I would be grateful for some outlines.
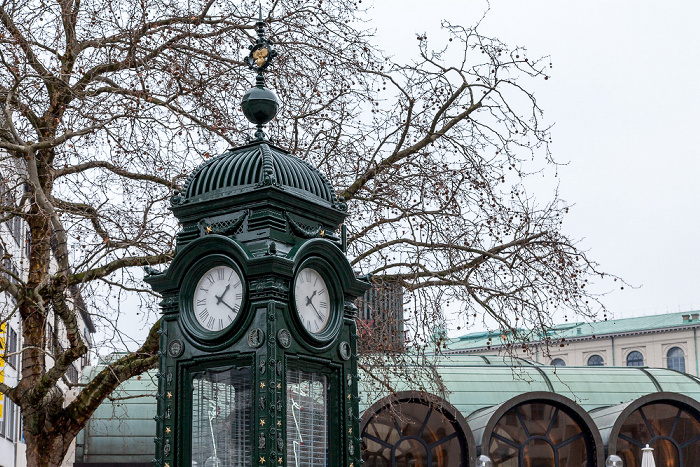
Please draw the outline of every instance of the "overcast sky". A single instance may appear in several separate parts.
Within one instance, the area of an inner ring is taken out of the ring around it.
[[[494,0],[479,30],[483,35],[496,36],[510,46],[526,46],[530,58],[550,54],[553,65],[550,79],[530,86],[545,112],[545,121],[554,124],[552,150],[557,161],[569,163],[560,170],[560,196],[574,206],[564,224],[564,232],[582,241],[581,245],[605,269],[640,287],[610,294],[605,301],[616,317],[628,317],[700,308],[700,209],[697,202],[700,185],[700,161],[697,148],[700,100],[700,27],[700,5],[696,2],[607,1],[519,0]],[[415,55],[417,43],[414,34],[426,32],[429,38],[440,38],[440,19],[447,19],[456,24],[474,25],[489,5],[484,1],[410,0],[374,0],[371,15],[379,44],[398,59]]]

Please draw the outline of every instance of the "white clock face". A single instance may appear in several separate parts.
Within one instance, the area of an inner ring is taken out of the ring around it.
[[[221,265],[210,269],[203,275],[197,284],[193,299],[193,307],[195,318],[204,329],[211,331],[220,331],[232,324],[239,312],[243,297],[243,289],[240,277],[236,271],[230,267]]]
[[[294,287],[294,293],[296,309],[300,319],[306,330],[313,334],[317,334],[323,331],[326,327],[329,321],[330,311],[330,297],[326,283],[319,273],[315,270],[311,268],[304,268],[296,276]]]

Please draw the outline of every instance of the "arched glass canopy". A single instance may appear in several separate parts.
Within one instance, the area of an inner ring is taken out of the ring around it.
[[[362,432],[362,451],[363,467],[468,467],[470,455],[468,446],[471,436],[465,423],[455,408],[446,409],[445,405],[414,396],[410,396],[391,402],[376,404],[368,410]]]
[[[657,466],[693,467],[700,466],[700,421],[696,412],[667,403],[654,402],[643,406],[631,413],[624,422],[618,434],[616,454],[622,458],[625,466],[641,465],[642,448],[647,444],[654,449],[654,457]]]
[[[545,402],[524,402],[508,410],[497,422],[491,435],[488,447],[488,455],[493,462],[493,467],[550,467],[592,465],[595,460],[591,443],[585,428],[559,407]]]

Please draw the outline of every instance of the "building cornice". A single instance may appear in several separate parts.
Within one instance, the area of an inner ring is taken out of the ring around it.
[[[569,337],[555,337],[549,342],[559,342],[563,338],[567,342],[577,342],[595,340],[603,340],[611,338],[623,337],[680,331],[696,329],[700,328],[700,321],[692,324],[662,328],[646,329],[613,333],[590,335],[585,335]],[[494,344],[496,345],[475,347],[465,349],[447,350],[445,354],[457,354],[496,350],[509,347],[507,345],[501,344]],[[528,346],[539,346],[547,344],[545,340],[540,340],[525,344]]]

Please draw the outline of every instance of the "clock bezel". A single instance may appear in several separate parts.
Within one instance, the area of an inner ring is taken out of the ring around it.
[[[291,284],[290,305],[294,311],[293,316],[295,325],[301,332],[299,333],[313,344],[327,344],[336,338],[341,327],[342,321],[342,317],[339,311],[339,290],[341,290],[340,283],[335,271],[325,259],[317,256],[313,256],[305,259],[296,266]],[[327,286],[329,295],[328,302],[329,306],[327,324],[319,333],[314,333],[306,329],[300,316],[300,312],[296,305],[296,283],[300,272],[307,268],[314,269],[322,278]]]
[[[210,344],[214,341],[223,341],[227,339],[239,329],[241,320],[247,305],[248,291],[246,285],[246,279],[241,268],[234,259],[222,254],[215,254],[205,256],[196,261],[187,271],[180,290],[180,296],[181,318],[184,331],[194,339],[202,343]],[[195,315],[196,310],[193,304],[197,284],[206,273],[217,266],[226,266],[232,268],[238,275],[241,281],[242,293],[242,298],[239,310],[232,323],[220,331],[211,331],[201,325]]]

